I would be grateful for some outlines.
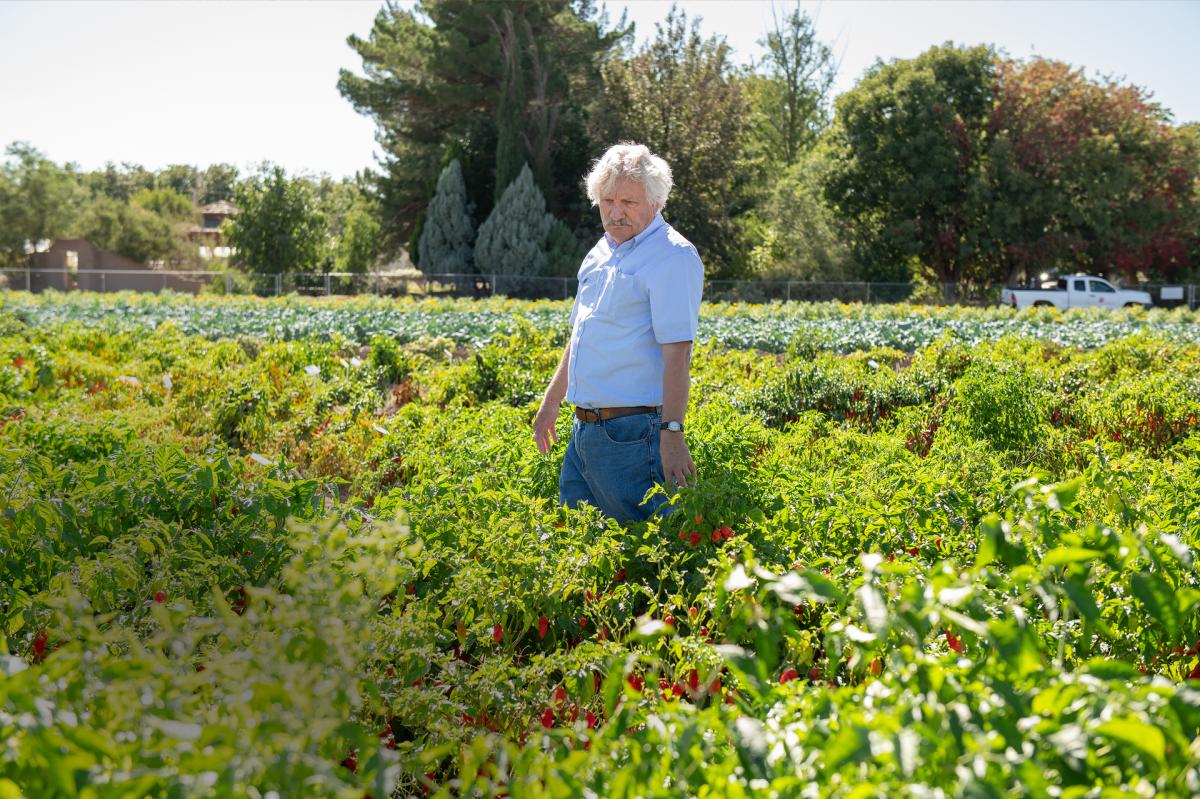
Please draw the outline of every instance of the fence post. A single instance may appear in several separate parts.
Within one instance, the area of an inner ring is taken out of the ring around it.
[[[563,287],[563,300],[569,299],[568,288],[568,278],[561,278]]]
[[[497,288],[496,275],[494,273],[489,276],[490,280],[490,284],[492,289],[492,297],[497,296]]]
[[[224,274],[225,290],[226,295],[232,295],[232,278],[230,273],[227,270]]]
[[[275,293],[276,297],[281,296],[282,290],[282,275],[278,273],[274,277],[275,289]]]
[[[865,304],[869,304],[871,301],[871,282],[865,282]]]
[[[324,278],[324,283],[325,295],[330,297],[331,293],[331,281],[329,273],[325,273]]]
[[[790,303],[791,299],[791,293],[792,281],[788,280],[786,284],[786,302]]]
[[[27,268],[25,270],[26,291],[31,293],[31,269]]]
[[[106,277],[107,273],[104,270],[100,271],[101,285],[101,293],[106,293]]]

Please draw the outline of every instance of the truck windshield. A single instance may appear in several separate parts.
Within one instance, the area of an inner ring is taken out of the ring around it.
[[[1092,292],[1098,292],[1113,293],[1115,290],[1111,286],[1104,282],[1096,280],[1089,280],[1089,290]]]

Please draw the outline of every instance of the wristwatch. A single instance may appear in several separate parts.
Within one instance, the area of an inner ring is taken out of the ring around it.
[[[663,429],[668,431],[681,433],[684,431],[684,427],[682,423],[678,421],[673,420],[663,423]]]

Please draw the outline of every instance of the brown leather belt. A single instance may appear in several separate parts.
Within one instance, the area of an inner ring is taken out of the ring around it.
[[[630,406],[595,409],[584,408],[576,406],[575,411],[576,418],[584,422],[591,423],[642,413],[653,413],[659,410],[654,406]]]

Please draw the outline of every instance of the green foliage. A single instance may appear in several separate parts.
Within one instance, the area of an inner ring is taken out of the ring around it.
[[[59,167],[27,143],[14,142],[5,149],[6,160],[0,168],[0,235],[0,263],[11,265],[25,261],[27,243],[32,246],[43,240],[61,237],[68,231],[79,203],[82,199],[73,166]]]
[[[181,250],[181,242],[172,224],[172,217],[157,213],[155,207],[163,207],[170,215],[182,210],[175,200],[178,196],[165,190],[155,191],[144,191],[136,195],[138,202],[123,202],[104,195],[96,195],[84,206],[76,223],[79,234],[100,248],[114,251],[140,262],[164,258]],[[150,207],[143,205],[141,201],[149,203]],[[190,203],[186,204],[190,213]]]
[[[234,203],[242,210],[225,224],[229,226],[227,235],[230,246],[237,249],[237,260],[251,271],[270,274],[319,270],[324,253],[326,218],[316,210],[312,192],[303,180],[287,178],[282,167],[274,166],[238,184]]]
[[[130,203],[152,212],[169,221],[191,221],[195,215],[195,209],[188,197],[171,189],[162,188],[142,190],[130,198]]]
[[[984,213],[984,151],[996,90],[997,59],[990,47],[960,48],[949,45],[932,48],[914,59],[877,63],[854,88],[837,98],[835,123],[830,133],[832,163],[824,190],[835,211],[852,222],[854,246],[871,280],[908,280],[906,263],[913,258],[935,283],[957,283],[992,279],[980,240],[981,231],[970,223]]]
[[[934,47],[917,58],[878,65],[837,103],[836,124],[828,137],[834,165],[824,182],[827,199],[852,223],[851,240],[872,277],[902,278],[909,263],[935,283],[1009,282],[1047,271],[1171,275],[1189,268],[1198,206],[1196,140],[1167,124],[1169,115],[1137,87],[1093,80],[1065,64],[1038,58],[1025,61],[1000,60],[988,47],[958,48]]]
[[[823,177],[828,170],[828,162],[823,149],[806,155],[779,175],[759,211],[765,225],[762,243],[756,246],[750,256],[754,277],[766,280],[836,280],[856,277],[857,267],[849,247],[843,241],[836,216],[827,205],[822,194]]]
[[[479,229],[473,252],[475,268],[485,274],[531,276],[564,275],[577,271],[581,255],[573,237],[561,222],[545,209],[545,202],[533,179],[532,173],[526,164],[515,181],[506,188],[498,203]]]
[[[748,199],[742,182],[744,136],[750,109],[730,59],[730,48],[722,37],[701,38],[697,19],[689,25],[686,13],[674,6],[664,23],[657,25],[655,39],[629,58],[608,60],[603,69],[604,90],[592,119],[592,139],[604,146],[629,139],[646,145],[671,166],[675,187],[663,215],[698,248],[710,277],[730,277],[745,268],[733,221]]]
[[[1200,468],[1200,346],[1190,314],[1159,315],[1175,338],[1122,326],[1147,317],[813,306],[705,308],[733,341],[770,340],[785,309],[810,325],[779,358],[705,341],[695,352],[688,433],[700,480],[671,498],[666,517],[627,527],[557,505],[557,471],[567,442],[540,456],[527,427],[561,350],[565,304],[488,301],[477,333],[462,333],[462,303],[410,303],[404,322],[382,318],[383,300],[353,300],[296,338],[286,315],[321,317],[317,302],[103,297],[103,312],[68,320],[35,310],[90,307],[76,298],[1,296],[0,310],[0,731],[5,763],[0,791],[19,796],[246,795],[304,787],[305,796],[472,795],[808,795],[956,795],[1089,795],[1117,785],[1139,795],[1191,796],[1200,777],[1191,749],[1200,732],[1193,694],[1200,675],[1200,569],[1195,558]],[[460,327],[460,340],[402,340],[422,314]],[[893,349],[871,344],[881,333],[915,342],[940,323],[942,338]],[[236,309],[264,324],[256,337],[221,313]],[[209,338],[182,329],[188,313],[211,326]],[[387,321],[364,349],[348,339]],[[494,334],[496,320],[516,318],[509,334]]]
[[[360,197],[353,203],[345,217],[342,232],[337,241],[335,256],[335,271],[363,274],[367,272],[374,263],[380,250],[381,227],[377,217],[377,211],[373,204]]]
[[[632,29],[605,30],[606,20],[593,3],[551,0],[519,3],[464,3],[453,0],[423,0],[411,9],[388,5],[380,10],[368,37],[351,36],[348,43],[363,60],[365,78],[343,69],[338,80],[339,91],[361,112],[375,118],[388,163],[379,183],[387,245],[394,248],[404,245],[414,233],[443,164],[450,158],[460,159],[471,202],[484,216],[527,162],[551,209],[575,227],[588,218],[588,206],[578,184],[592,150],[586,130],[592,99],[601,93],[598,66]]]
[[[132,196],[139,192],[156,188],[157,180],[154,174],[139,164],[123,162],[119,165],[107,161],[103,169],[82,174],[82,184],[87,194],[94,196],[102,195],[122,203],[128,202]],[[164,170],[164,187],[179,189],[181,193],[188,193],[187,181],[173,181],[168,179],[179,170],[188,171],[190,167],[174,166]],[[174,186],[165,186],[172,181]]]
[[[455,158],[443,170],[438,179],[436,192],[429,204],[422,227],[418,248],[420,265],[426,273],[469,273],[471,269],[475,231],[459,161]]]
[[[1028,376],[1011,369],[979,368],[970,370],[956,383],[955,388],[958,397],[956,417],[961,414],[961,424],[965,431],[986,441],[995,449],[1020,455],[1028,452],[1046,440],[1048,414],[1042,390]]]
[[[198,170],[194,166],[183,164],[171,164],[154,176],[154,187],[159,190],[169,191],[186,198],[190,201],[197,191],[200,178]]]
[[[823,354],[811,361],[804,359],[794,364],[765,386],[750,400],[749,405],[767,424],[777,426],[796,421],[807,411],[816,411],[858,425],[870,427],[893,416],[899,409],[923,403],[944,386],[941,375],[931,378],[914,370],[898,372],[888,366],[901,354],[893,350],[873,350],[849,361],[855,368],[847,369],[847,360],[830,353]]]
[[[817,39],[814,22],[798,3],[780,19],[773,6],[773,27],[759,43],[766,52],[756,68],[762,77],[747,82],[759,117],[755,132],[756,144],[763,149],[763,156],[775,167],[786,168],[798,163],[804,152],[813,146],[828,123],[828,101],[836,70],[831,47]]]
[[[298,297],[262,298],[242,294],[214,303],[212,297],[187,295],[54,293],[37,294],[0,293],[0,308],[30,325],[76,321],[124,330],[153,329],[167,321],[188,334],[214,338],[248,335],[277,340],[345,338],[364,345],[381,332],[405,343],[445,337],[455,344],[478,344],[515,331],[524,320],[541,329],[563,330],[570,311],[570,301],[524,302],[501,297],[469,301],[361,296],[318,301]],[[884,346],[910,352],[944,339],[972,344],[1006,336],[1050,340],[1066,346],[1095,347],[1143,331],[1185,344],[1200,341],[1200,326],[1186,309],[1165,310],[1033,309],[1014,312],[1007,308],[934,307],[884,304],[870,306],[805,303],[756,305],[743,303],[702,305],[697,339],[733,348],[775,352],[851,352]]]
[[[199,202],[203,205],[222,200],[233,200],[239,172],[237,168],[231,164],[218,163],[209,165],[203,172],[201,176],[201,191]]]

